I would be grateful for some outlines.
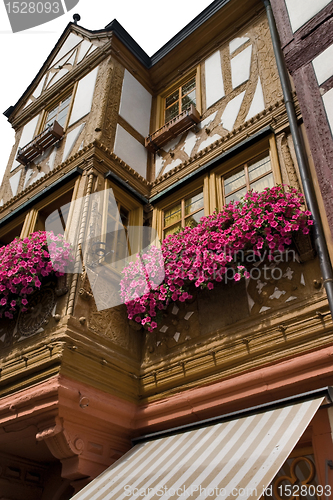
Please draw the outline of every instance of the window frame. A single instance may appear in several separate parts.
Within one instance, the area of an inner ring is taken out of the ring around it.
[[[266,152],[269,152],[271,163],[274,182],[274,185],[282,184],[281,174],[277,148],[274,133],[252,145],[230,158],[223,161],[217,166],[187,186],[182,187],[171,195],[156,203],[153,213],[152,227],[156,229],[159,237],[162,241],[164,227],[163,223],[164,211],[181,199],[189,196],[202,186],[204,195],[204,215],[207,216],[211,214],[215,211],[221,211],[225,205],[223,201],[221,177],[235,170],[243,164]]]
[[[174,118],[180,114],[185,110],[182,105],[182,101],[185,96],[191,94],[194,89],[195,93],[195,102],[194,104],[196,108],[196,75],[192,75],[190,78],[183,83],[177,88],[169,93],[164,99],[164,119],[165,123],[167,123]],[[178,108],[178,114],[177,112],[175,116],[171,116],[168,120],[166,117],[167,110],[173,107],[177,102]],[[195,86],[187,94],[183,95],[183,90],[184,86],[191,82],[194,81]],[[167,99],[177,93],[178,97],[171,105],[167,106]]]
[[[273,181],[274,185],[281,184],[282,182],[276,144],[274,135],[272,135],[267,138],[265,138],[241,152],[237,155],[229,160],[227,160],[211,172],[215,179],[216,191],[216,207],[219,211],[222,210],[225,205],[225,198],[223,186],[223,177],[234,174],[247,164],[266,153],[270,157],[271,165],[271,171],[273,175]]]
[[[209,215],[209,201],[208,178],[207,176],[203,176],[198,179],[190,184],[190,185],[180,189],[170,196],[155,205],[153,215],[152,226],[157,232],[158,236],[162,241],[164,238],[164,212],[183,199],[185,205],[185,199],[198,193],[202,188],[203,196],[203,204],[204,216]],[[191,215],[190,213],[187,217]]]
[[[221,176],[222,188],[222,194],[224,203],[227,204],[231,199],[228,201],[226,199],[244,189],[246,189],[246,193],[247,192],[252,189],[251,185],[258,181],[266,177],[273,176],[273,185],[274,183],[274,176],[272,168],[272,164],[270,156],[269,151],[265,151],[262,155],[259,155],[253,158],[231,171]],[[249,168],[258,161],[268,158],[270,163],[270,170],[265,172],[256,178],[251,181],[250,176]],[[240,187],[232,190],[228,193],[225,192],[226,186],[226,180],[235,174],[243,172],[244,174],[245,183]]]
[[[127,234],[131,231],[138,231],[135,229],[131,229],[131,227],[143,227],[143,205],[125,192],[109,179],[105,179],[104,188],[104,196],[102,218],[102,226],[103,230],[101,236],[101,242],[106,243],[107,212],[106,208],[108,203],[107,196],[108,189],[112,189],[117,203],[128,212],[128,223]],[[135,233],[137,245],[131,249],[131,255],[136,253],[141,250],[142,232],[136,235]],[[112,263],[106,263],[109,270],[115,273],[119,274],[116,268],[112,266]],[[133,241],[133,235],[128,237]],[[103,262],[104,258],[100,260]]]
[[[0,248],[10,243],[16,237],[18,237],[23,238],[22,233],[23,231],[26,218],[29,212],[25,212],[25,213],[21,215],[13,220],[9,222],[1,228],[0,229]],[[10,234],[14,235],[12,234],[15,233],[15,236],[7,242],[2,241],[4,240],[2,239]]]
[[[196,94],[196,102],[195,106],[199,114],[201,115],[201,75],[200,64],[191,71],[186,73],[182,78],[177,80],[177,82],[167,86],[165,90],[160,93],[157,97],[157,111],[156,122],[153,130],[157,130],[168,122],[165,121],[165,102],[167,97],[175,91],[183,86],[187,82],[192,78],[195,77],[196,87],[195,86]]]
[[[49,103],[45,106],[41,114],[39,122],[37,125],[36,132],[34,136],[35,137],[45,130],[47,121],[48,114],[54,109],[58,106],[59,107],[63,101],[70,97],[70,100],[66,117],[64,124],[62,127],[64,132],[67,130],[75,98],[76,91],[77,89],[78,83],[75,83],[71,88],[67,89],[59,95],[58,95]]]
[[[23,238],[34,232],[39,230],[37,226],[39,213],[41,212],[51,204],[53,204],[59,199],[70,191],[72,191],[72,194],[70,203],[72,203],[77,197],[78,190],[81,177],[80,176],[76,179],[74,179],[61,188],[56,191],[57,192],[51,194],[44,199],[37,203],[35,207],[28,211],[26,215],[20,237]],[[71,207],[68,214],[67,218],[66,229],[70,227],[71,222],[73,213]]]
[[[181,230],[188,226],[186,226],[186,220],[190,217],[204,209],[204,197],[203,189],[200,188],[189,194],[183,197],[179,200],[174,203],[172,203],[170,207],[166,207],[163,209],[162,230],[163,238],[165,238],[164,232],[169,229],[178,224],[180,224]],[[195,196],[201,192],[203,195],[203,206],[194,211],[186,215],[186,201],[190,198]],[[168,209],[178,204],[180,201],[180,218],[179,220],[168,225],[164,225],[165,221],[165,213]]]

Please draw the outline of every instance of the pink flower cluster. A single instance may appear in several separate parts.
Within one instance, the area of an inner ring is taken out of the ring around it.
[[[20,310],[24,312],[27,310],[28,298],[35,290],[40,288],[43,279],[53,273],[57,276],[63,275],[66,269],[66,265],[73,260],[70,250],[70,244],[65,242],[62,235],[55,236],[52,232],[38,231],[23,239],[16,238],[9,244],[0,248],[0,318],[4,316],[12,319],[14,313]]]
[[[121,298],[127,306],[129,320],[130,319],[147,326],[149,331],[154,330],[163,311],[171,301],[184,301],[193,297],[188,292],[188,285],[192,283],[197,287],[212,289],[215,282],[221,282],[228,269],[233,268],[233,279],[237,281],[250,276],[249,272],[240,260],[249,251],[259,258],[265,253],[271,261],[277,252],[283,252],[291,244],[293,231],[301,231],[305,234],[309,233],[309,226],[314,223],[309,217],[311,213],[302,209],[303,195],[292,188],[284,190],[284,186],[277,186],[259,193],[251,191],[247,193],[241,202],[231,202],[219,213],[214,213],[207,217],[202,217],[198,225],[193,228],[187,227],[178,234],[170,235],[163,241],[161,251],[153,247],[135,262],[131,262],[123,271],[123,278],[121,284]],[[165,279],[160,275],[164,267]]]

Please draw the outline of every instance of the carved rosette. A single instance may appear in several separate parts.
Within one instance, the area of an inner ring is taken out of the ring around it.
[[[39,291],[35,292],[29,300],[28,311],[19,313],[18,322],[18,333],[26,337],[27,337],[38,331],[43,325],[47,319],[51,314],[56,302],[56,296],[54,290],[49,287],[44,287]]]
[[[67,293],[68,289],[66,285],[66,274],[42,285],[41,289],[34,292],[28,299],[27,311],[16,314],[13,319],[2,318],[0,324],[0,348],[10,346],[13,342],[18,341],[44,331],[44,327],[55,308],[58,297]]]

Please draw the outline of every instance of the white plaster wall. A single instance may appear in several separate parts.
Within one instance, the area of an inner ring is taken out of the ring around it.
[[[235,57],[231,59],[231,65],[232,85],[234,89],[249,79],[250,75],[251,60],[252,52],[252,44],[239,53]]]
[[[322,97],[325,109],[332,134],[333,136],[333,88],[326,92]]]
[[[94,46],[90,41],[88,42],[87,40],[83,40],[83,41],[80,46],[80,51],[77,60],[77,64],[79,64],[81,62],[88,52],[89,50],[89,55],[95,50],[97,49],[97,46]]]
[[[72,130],[66,135],[66,140],[64,148],[63,157],[62,161],[64,162],[69,156],[85,125],[85,123],[82,123],[82,124],[76,127]]]
[[[20,170],[9,179],[10,184],[12,192],[12,194],[14,197],[17,193],[19,183],[21,174],[21,170]]]
[[[83,78],[79,81],[77,90],[75,96],[74,104],[72,110],[70,119],[69,126],[77,121],[90,112],[92,103],[96,80],[97,77],[98,67],[96,67],[89,73]]]
[[[245,36],[246,37],[238,37],[234,39],[229,43],[229,47],[230,53],[231,54],[241,46],[249,40],[249,38]]]
[[[184,144],[181,149],[190,157],[192,151],[195,146],[196,142],[198,138],[196,134],[191,131],[190,130],[187,134]]]
[[[164,151],[168,152],[176,147],[180,140],[182,136],[181,134],[171,140],[165,145],[163,147]]]
[[[285,0],[290,20],[291,26],[294,32],[296,31],[314,16],[327,5],[329,4],[331,0]]]
[[[232,131],[243,101],[245,93],[244,91],[238,95],[229,102],[226,107],[221,117],[221,123],[223,127],[229,131]]]
[[[48,160],[47,165],[51,171],[52,170],[53,170],[55,159],[57,151],[57,147],[55,146],[54,146]]]
[[[178,158],[178,159],[173,160],[169,165],[167,165],[163,173],[164,174],[168,172],[174,168],[182,163],[182,160]]]
[[[137,172],[144,177],[146,177],[147,161],[147,151],[143,145],[141,144],[131,135],[122,127],[118,124],[117,126],[114,150],[114,153]]]
[[[16,157],[18,149],[23,147],[26,145],[33,139],[37,124],[39,117],[39,115],[37,115],[24,126],[19,143],[15,156]],[[12,171],[21,164],[14,159],[14,161],[11,170]]]
[[[36,99],[40,95],[46,78],[46,74],[41,80],[36,89],[33,93],[33,95]],[[30,104],[30,99],[27,104],[27,105]]]
[[[164,165],[165,161],[164,159],[157,154],[155,156],[155,176],[157,177],[161,171]]]
[[[63,68],[59,70],[53,78],[49,80],[51,82],[47,84],[47,88],[49,88],[51,87],[58,81],[68,73],[68,69],[67,68]]]
[[[217,114],[217,111],[216,111],[200,122],[198,125],[199,128],[202,129],[208,126],[215,118]]]
[[[327,48],[312,61],[313,66],[316,76],[319,85],[320,85],[333,75],[333,44]]]
[[[222,137],[218,134],[214,134],[213,136],[210,136],[205,140],[201,143],[198,149],[198,152],[202,150],[211,144],[212,144]]]
[[[82,41],[82,38],[72,33],[71,32],[63,44],[58,53],[53,60],[52,64],[50,65],[53,65],[58,61],[77,45]]]
[[[211,106],[225,95],[224,88],[222,72],[220,51],[217,51],[209,57],[205,62],[205,73],[206,95],[206,105],[208,109]]]
[[[124,119],[137,131],[143,136],[146,137],[149,133],[151,110],[152,96],[132,75],[132,74],[125,69],[125,72],[123,82],[119,114]]]
[[[260,78],[258,78],[258,80],[255,92],[251,103],[250,108],[245,120],[246,121],[265,109],[265,106],[263,92]]]

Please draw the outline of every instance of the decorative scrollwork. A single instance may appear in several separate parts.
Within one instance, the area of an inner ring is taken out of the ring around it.
[[[29,300],[28,311],[19,314],[18,321],[18,332],[23,336],[28,337],[40,329],[51,314],[56,302],[55,292],[52,288],[46,287],[41,290],[35,292]]]
[[[300,456],[293,460],[290,466],[290,471],[289,475],[282,475],[275,480],[273,486],[275,498],[279,500],[285,500],[286,495],[282,494],[287,490],[286,484],[290,484],[291,497],[289,494],[289,500],[298,500],[301,495],[301,487],[303,484],[303,489],[307,490],[306,486],[308,487],[313,484],[316,474],[315,464],[307,456]],[[314,497],[319,498],[314,487]]]

